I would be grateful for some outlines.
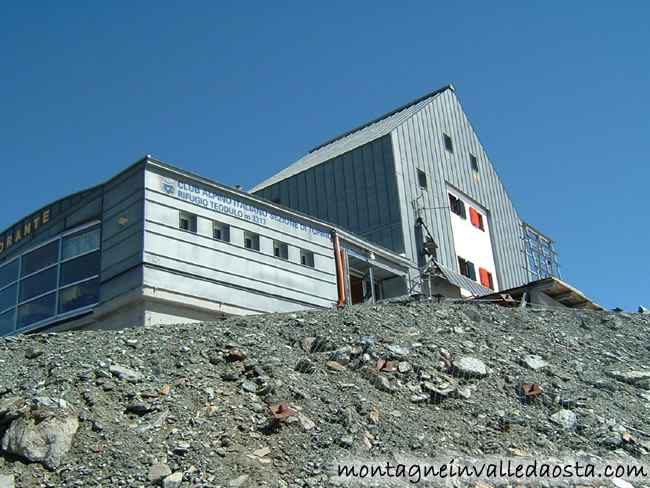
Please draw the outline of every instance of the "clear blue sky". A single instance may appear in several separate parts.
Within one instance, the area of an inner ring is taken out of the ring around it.
[[[521,216],[556,241],[564,279],[601,305],[635,311],[640,303],[650,307],[649,262],[650,178],[650,1],[629,1],[461,2],[335,1],[327,2],[109,1],[0,1],[0,164],[2,175],[1,230],[44,205],[77,191],[103,182],[145,154],[226,184],[249,188],[303,156],[312,147],[447,84],[454,83],[459,98]]]

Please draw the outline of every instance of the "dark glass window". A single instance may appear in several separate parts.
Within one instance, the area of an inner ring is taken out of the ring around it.
[[[277,241],[274,241],[273,245],[274,247],[274,256],[277,257],[284,259],[288,259],[288,244]]]
[[[422,170],[418,169],[417,170],[418,183],[421,188],[426,190],[428,186],[427,185],[427,179],[426,175]]]
[[[20,283],[20,294],[19,301],[22,302],[47,292],[56,288],[57,267],[53,267],[22,280]]]
[[[477,157],[470,153],[470,161],[471,167],[474,172],[478,172],[479,171]]]
[[[448,194],[449,198],[450,206],[452,212],[458,215],[462,218],[466,218],[466,214],[464,202],[451,194]]]
[[[5,265],[0,268],[0,289],[17,280],[18,276],[18,272],[19,260],[17,259]]]
[[[99,295],[99,279],[95,279],[89,281],[68,287],[60,290],[59,305],[59,313],[63,313],[97,303]]]
[[[16,291],[17,285],[15,284],[1,291],[0,292],[0,313],[7,309],[16,305]]]
[[[244,244],[246,248],[260,251],[260,246],[259,235],[253,233],[247,232],[245,232],[244,239]]]
[[[218,240],[229,242],[230,240],[230,230],[229,225],[216,222],[214,222],[213,229],[213,237]]]
[[[62,246],[62,259],[68,259],[73,257],[99,248],[100,231],[98,227],[91,230],[69,236],[64,238]]]
[[[443,133],[444,139],[444,143],[446,151],[450,152],[448,153],[453,153],[453,145],[451,137],[448,135]]]
[[[21,328],[54,316],[55,312],[56,293],[51,293],[51,294],[44,296],[22,305],[18,309],[18,327]]]
[[[0,336],[3,336],[14,331],[15,329],[15,317],[16,309],[14,308],[4,313],[0,314]]]
[[[61,264],[60,285],[61,286],[80,281],[95,275],[99,274],[100,262],[100,254],[97,250],[97,252],[90,253],[63,263]]]
[[[22,271],[21,275],[25,276],[56,263],[58,259],[58,251],[59,241],[55,241],[23,256],[22,261]]]
[[[312,267],[316,266],[314,264],[314,256],[312,252],[305,250],[301,250],[300,254],[301,264],[307,266]]]

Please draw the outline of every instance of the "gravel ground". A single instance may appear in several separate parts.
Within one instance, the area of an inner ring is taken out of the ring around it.
[[[406,300],[374,306],[355,306],[337,310],[245,317],[210,323],[144,327],[118,331],[78,332],[12,337],[0,341],[0,487],[148,486],[179,487],[292,487],[346,486],[350,483],[334,476],[338,465],[347,462],[493,458],[522,460],[583,457],[650,466],[650,315],[586,311],[517,309],[476,302],[425,303]],[[650,486],[650,479],[583,482],[585,486]],[[514,481],[466,481],[446,479],[447,486],[517,486]],[[370,482],[366,486],[389,486],[385,480]]]

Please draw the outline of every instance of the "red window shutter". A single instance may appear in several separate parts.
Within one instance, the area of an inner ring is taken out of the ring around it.
[[[491,288],[490,279],[490,273],[486,270],[482,268],[479,268],[480,280],[481,284],[486,287]]]
[[[480,223],[479,214],[474,208],[470,207],[470,217],[471,223],[475,226],[480,228],[481,227]]]

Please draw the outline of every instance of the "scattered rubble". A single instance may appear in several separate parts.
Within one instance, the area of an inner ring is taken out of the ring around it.
[[[338,486],[332,479],[332,466],[348,459],[390,459],[397,455],[429,459],[442,455],[487,456],[560,456],[576,452],[648,464],[650,457],[650,316],[646,314],[504,308],[485,303],[429,303],[404,300],[377,306],[353,306],[344,309],[235,318],[215,323],[150,326],[119,331],[74,332],[12,337],[0,340],[0,487],[159,486],[164,488],[265,487],[285,488]]]

